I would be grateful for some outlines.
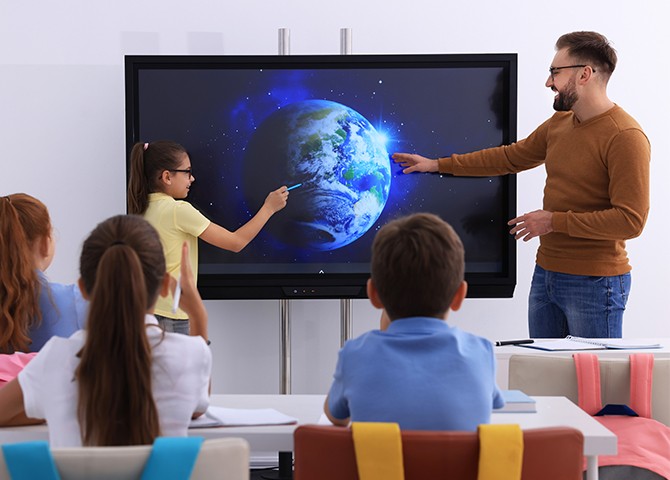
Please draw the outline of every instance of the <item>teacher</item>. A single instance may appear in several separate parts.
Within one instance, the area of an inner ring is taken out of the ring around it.
[[[545,86],[556,93],[553,106],[556,112],[525,139],[513,144],[437,159],[406,153],[396,153],[391,157],[404,168],[403,173],[435,172],[467,176],[490,176],[516,173],[545,164],[546,180],[542,209],[524,214],[509,221],[510,233],[525,241],[541,237],[529,296],[528,319],[530,336],[534,338],[557,338],[572,335],[585,337],[618,338],[622,336],[623,315],[631,286],[630,266],[625,247],[625,241],[640,235],[647,219],[649,204],[650,143],[639,124],[607,96],[607,85],[616,65],[618,55],[607,39],[597,32],[573,32],[561,36],[556,43],[556,51]]]

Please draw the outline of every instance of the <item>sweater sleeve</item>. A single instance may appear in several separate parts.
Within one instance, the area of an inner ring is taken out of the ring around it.
[[[546,156],[548,131],[551,119],[548,119],[526,138],[518,142],[508,145],[490,148],[466,154],[455,154],[451,156],[438,159],[438,168],[440,173],[446,173],[458,176],[496,176],[516,173],[536,167],[544,163]]]

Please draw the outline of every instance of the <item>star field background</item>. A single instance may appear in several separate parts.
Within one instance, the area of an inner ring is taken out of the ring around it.
[[[387,153],[402,152],[418,153],[433,158],[501,145],[507,133],[502,130],[503,99],[500,93],[502,67],[468,68],[340,68],[222,68],[148,69],[139,71],[139,141],[170,139],[182,144],[189,153],[195,178],[188,200],[210,219],[230,230],[237,229],[252,217],[262,205],[264,197],[252,198],[245,192],[243,183],[246,148],[255,131],[270,114],[293,102],[311,99],[323,99],[340,103],[360,112],[386,139]],[[351,244],[330,252],[300,250],[281,244],[264,230],[241,253],[235,254],[200,243],[200,271],[211,273],[308,273],[369,272],[370,248],[375,232],[392,218],[419,211],[434,212],[452,224],[463,240],[466,251],[466,272],[494,272],[501,271],[507,218],[503,197],[503,178],[469,178],[420,174],[406,175],[390,160],[392,175],[389,198],[381,215],[367,233]],[[309,202],[299,187],[291,192],[289,202]],[[292,184],[291,179],[277,178],[273,188]],[[269,222],[282,222],[281,210]]]

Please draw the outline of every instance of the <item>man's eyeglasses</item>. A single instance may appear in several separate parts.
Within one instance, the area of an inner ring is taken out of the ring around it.
[[[563,69],[574,68],[580,68],[588,66],[588,65],[581,64],[579,65],[572,65],[557,67],[549,67],[549,72],[552,79],[553,80],[554,79],[554,75],[559,71]],[[595,72],[595,69],[592,68],[592,71]]]
[[[188,176],[192,176],[193,174],[193,170],[190,168],[186,169],[171,169],[168,171],[175,172],[179,172],[188,174]]]

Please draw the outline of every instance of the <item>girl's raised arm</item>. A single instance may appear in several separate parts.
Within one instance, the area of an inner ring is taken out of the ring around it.
[[[267,196],[263,205],[254,217],[234,232],[228,230],[214,223],[210,224],[199,237],[206,242],[223,249],[237,253],[249,244],[256,236],[271,217],[272,215],[286,206],[288,195],[287,186],[283,186],[272,192]]]

